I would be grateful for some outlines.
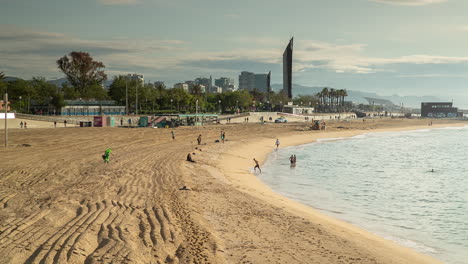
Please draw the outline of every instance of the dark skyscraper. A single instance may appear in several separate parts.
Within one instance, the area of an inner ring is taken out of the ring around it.
[[[290,41],[283,54],[283,92],[287,95],[289,99],[292,99],[292,64],[293,44],[293,38],[291,38]]]
[[[270,93],[271,91],[271,72],[270,70],[267,76],[267,92]]]

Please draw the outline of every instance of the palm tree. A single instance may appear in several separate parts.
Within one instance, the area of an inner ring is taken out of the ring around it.
[[[323,88],[321,93],[324,99],[324,104],[326,107],[328,112],[328,110],[329,110],[327,106],[328,104],[328,99],[327,99],[329,96],[329,91],[327,87]]]

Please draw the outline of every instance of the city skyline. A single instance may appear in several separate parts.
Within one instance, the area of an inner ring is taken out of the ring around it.
[[[0,13],[0,70],[7,75],[29,79],[33,76],[43,76],[49,79],[63,77],[55,63],[58,58],[74,50],[88,52],[106,65],[106,73],[111,77],[118,74],[138,73],[144,75],[146,81],[163,81],[168,85],[203,76],[237,78],[241,71],[271,73],[271,84],[282,83],[282,54],[286,40],[294,35],[293,83],[309,86],[328,86],[343,89],[373,92],[383,95],[435,95],[447,100],[453,98],[457,105],[468,105],[465,91],[468,86],[468,51],[465,47],[468,40],[468,17],[463,13],[468,7],[466,0],[357,0],[352,3],[338,0],[322,1],[293,0],[286,5],[276,5],[270,1],[260,0],[249,3],[207,0],[195,3],[188,1],[176,0],[169,2],[158,0],[88,0],[76,2],[44,0],[40,2],[15,1],[7,0],[2,2]]]

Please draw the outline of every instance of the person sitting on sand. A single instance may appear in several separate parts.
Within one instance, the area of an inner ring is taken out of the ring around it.
[[[256,164],[254,168],[254,172],[256,172],[257,167],[258,168],[261,174],[261,170],[258,162],[254,157],[253,159],[255,163]]]
[[[187,161],[191,162],[195,162],[192,158],[190,153],[188,153],[187,158],[186,157]]]
[[[110,159],[110,155],[112,152],[111,148],[107,148],[105,151],[104,155],[102,155],[102,157],[105,163],[109,163]]]

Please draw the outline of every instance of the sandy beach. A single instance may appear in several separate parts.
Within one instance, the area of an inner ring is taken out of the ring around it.
[[[438,261],[346,223],[324,215],[309,207],[290,200],[274,192],[251,173],[254,157],[262,163],[269,152],[274,151],[276,138],[280,139],[281,147],[309,143],[319,138],[347,137],[369,132],[391,131],[427,128],[429,120],[378,119],[330,122],[327,131],[310,131],[304,123],[274,124],[240,124],[175,128],[176,141],[171,140],[171,129],[135,128],[56,128],[12,129],[9,134],[9,147],[1,150],[0,169],[0,263],[439,263]],[[431,128],[449,126],[463,126],[468,124],[452,120],[436,120]],[[104,164],[101,157],[108,146],[113,150],[110,164]],[[218,144],[221,128],[226,131],[227,142]],[[191,153],[195,163],[185,161],[187,153]],[[198,147],[196,137],[202,134],[202,144]],[[190,190],[180,190],[184,185]]]

